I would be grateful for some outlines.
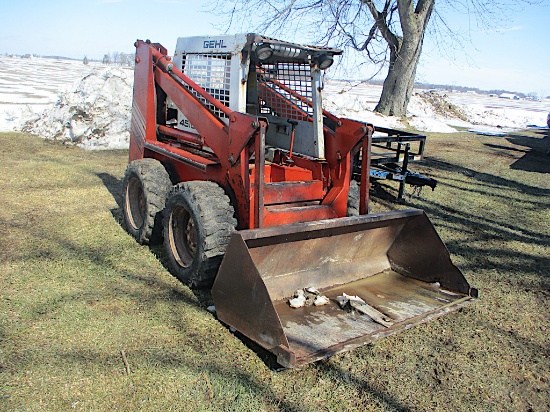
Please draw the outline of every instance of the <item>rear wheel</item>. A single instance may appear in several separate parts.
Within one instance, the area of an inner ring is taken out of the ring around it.
[[[358,183],[354,180],[351,180],[348,195],[347,212],[347,216],[358,216],[359,214],[360,195]]]
[[[347,216],[359,216],[360,196],[360,187],[357,181],[351,179],[348,195],[347,212]],[[370,213],[370,204],[368,207],[368,213]]]
[[[164,243],[172,273],[182,282],[192,287],[211,287],[230,239],[231,234],[235,229],[237,222],[234,216],[234,211],[229,199],[222,188],[214,182],[202,181],[192,181],[178,184],[172,188],[168,196],[164,213]]]
[[[167,172],[162,164],[155,159],[146,158],[133,161],[129,164],[126,170],[123,183],[124,191],[124,218],[128,232],[141,244],[146,244],[158,242],[162,239],[162,213],[167,195],[171,186],[171,182]]]

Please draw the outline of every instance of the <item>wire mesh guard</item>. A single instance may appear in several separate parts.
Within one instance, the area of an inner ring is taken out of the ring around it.
[[[213,97],[228,107],[230,103],[230,54],[188,54],[183,57],[182,70],[186,76],[190,78]],[[225,114],[206,101],[202,96],[190,89],[190,92],[212,112],[220,118],[226,118]]]
[[[260,113],[272,115],[290,119],[294,119],[305,120],[313,114],[313,110],[310,106],[312,98],[311,81],[311,70],[309,64],[293,63],[277,63],[275,64],[264,64],[257,67],[258,90]]]
[[[275,64],[264,64],[257,67],[257,74],[260,114],[268,114],[290,119],[305,120],[313,115],[311,104],[312,97],[310,64],[292,63],[277,63]],[[229,108],[230,102],[230,84],[231,58],[230,54],[188,54],[183,57],[182,72],[216,99]],[[221,118],[226,118],[225,114],[210,104],[199,94],[190,89],[188,90],[212,112]]]

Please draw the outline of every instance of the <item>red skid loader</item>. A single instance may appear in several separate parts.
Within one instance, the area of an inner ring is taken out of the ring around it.
[[[218,318],[276,355],[280,365],[293,367],[350,349],[454,310],[478,296],[452,262],[446,249],[426,215],[420,209],[368,215],[368,194],[374,125],[335,116],[322,108],[323,73],[341,50],[295,44],[253,34],[229,36],[179,38],[173,60],[162,45],[137,40],[129,163],[124,180],[124,214],[128,231],[142,244],[163,240],[172,274],[191,287],[211,287]],[[353,158],[361,160],[358,182],[352,179]],[[312,298],[324,297],[324,305],[308,305]],[[289,305],[293,299],[306,301],[301,305]]]

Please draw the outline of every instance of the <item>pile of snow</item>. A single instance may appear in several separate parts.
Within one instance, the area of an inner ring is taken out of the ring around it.
[[[20,130],[49,139],[59,140],[76,144],[81,147],[88,149],[106,149],[127,148],[129,144],[129,137],[133,76],[131,71],[119,68],[107,67],[105,68],[95,68],[74,85],[71,90],[61,93],[57,102],[54,106],[46,110],[36,118],[28,119]]]
[[[450,116],[444,113],[437,113],[436,107],[428,100],[424,98],[422,94],[416,94],[412,96],[407,109],[408,121],[409,125],[420,131],[442,133],[452,133],[457,131],[455,128],[451,127],[448,123]]]

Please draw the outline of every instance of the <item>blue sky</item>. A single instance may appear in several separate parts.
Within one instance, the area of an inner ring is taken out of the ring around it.
[[[202,0],[72,0],[0,0],[0,53],[56,55],[78,58],[100,58],[109,51],[133,52],[133,43],[138,38],[162,43],[172,54],[177,37],[221,33],[220,28],[213,25],[221,18],[205,11],[205,5],[213,3]],[[550,1],[545,0],[536,6],[526,6],[522,10],[511,13],[511,19],[490,30],[482,30],[466,15],[455,12],[444,14],[452,27],[464,34],[463,49],[438,45],[427,35],[416,80],[427,82],[476,87],[483,89],[504,89],[526,93],[533,92],[546,96],[550,94]],[[289,38],[294,41],[301,42],[300,38]]]

